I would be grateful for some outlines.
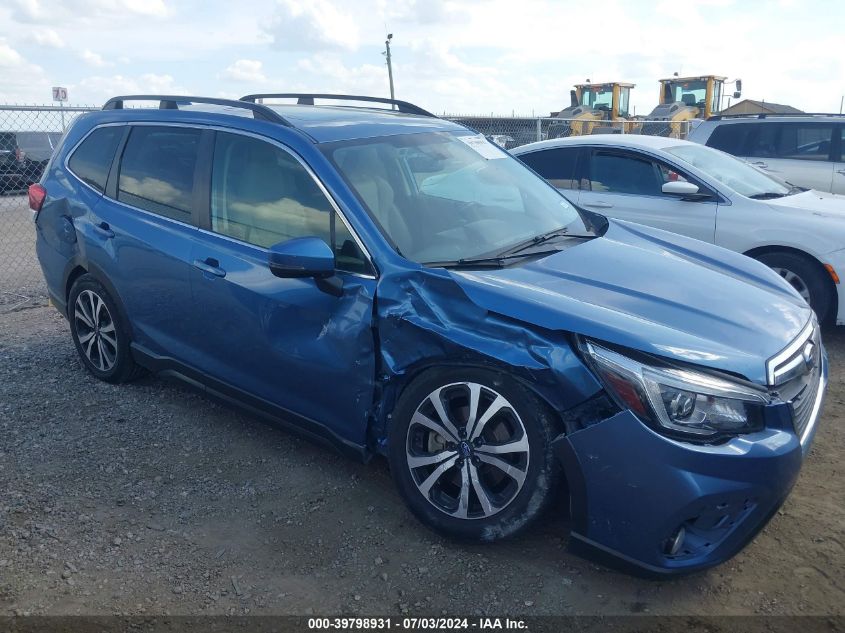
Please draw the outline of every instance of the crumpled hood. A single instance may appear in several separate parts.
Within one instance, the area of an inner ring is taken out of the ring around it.
[[[815,216],[845,218],[845,196],[831,193],[810,190],[797,194],[765,201],[767,204],[778,209],[793,209],[812,212]]]
[[[452,276],[472,301],[487,310],[550,330],[564,330],[659,355],[739,374],[759,384],[765,384],[765,362],[795,338],[811,317],[811,310],[795,291],[764,265],[729,250],[659,230],[621,221],[611,221],[605,235],[524,265],[495,270],[451,271]]]

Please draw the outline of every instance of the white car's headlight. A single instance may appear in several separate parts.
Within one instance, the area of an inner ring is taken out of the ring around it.
[[[760,430],[763,425],[763,408],[772,400],[765,389],[703,372],[668,365],[652,359],[638,360],[590,341],[583,341],[582,349],[610,393],[620,406],[631,410],[652,427],[668,435],[691,439],[706,440]]]

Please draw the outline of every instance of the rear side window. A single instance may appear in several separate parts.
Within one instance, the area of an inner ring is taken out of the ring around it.
[[[556,148],[523,154],[518,158],[554,186],[563,189],[578,189],[578,181],[575,176],[576,161],[578,154],[578,148]]]
[[[185,222],[191,222],[194,176],[201,130],[188,128],[137,126],[131,132],[122,156],[117,196],[120,201],[165,217]]]
[[[91,133],[73,153],[68,164],[70,171],[87,184],[101,192],[104,191],[110,168],[116,149],[125,129],[120,126],[109,126],[96,129]]]
[[[747,146],[748,135],[752,126],[747,124],[724,124],[716,127],[708,139],[706,145],[715,149],[737,156],[743,156]]]

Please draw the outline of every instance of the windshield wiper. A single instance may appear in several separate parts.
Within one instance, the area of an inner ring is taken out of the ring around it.
[[[519,243],[503,251],[500,255],[508,256],[520,253],[530,248],[544,243],[558,237],[583,238],[592,238],[596,235],[570,234],[568,227],[561,227],[533,237]]]
[[[465,268],[503,268],[509,260],[517,259],[535,256],[543,256],[558,253],[559,249],[548,249],[541,251],[536,251],[528,253],[510,253],[487,257],[465,258],[454,260],[423,262],[422,265],[430,267],[438,267],[454,269]]]
[[[778,192],[762,192],[749,196],[749,198],[759,200],[772,199],[784,197],[786,194]]]

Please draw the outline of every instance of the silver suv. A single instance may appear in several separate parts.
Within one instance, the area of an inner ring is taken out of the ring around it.
[[[688,139],[732,154],[745,160],[782,180],[797,186],[821,191],[845,194],[845,158],[843,154],[845,119],[842,115],[810,114],[784,115],[760,115],[714,116],[703,122],[690,133]]]

